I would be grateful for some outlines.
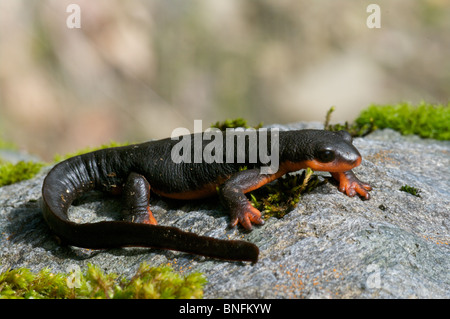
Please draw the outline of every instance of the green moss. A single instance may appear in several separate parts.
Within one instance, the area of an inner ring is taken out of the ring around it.
[[[85,272],[78,271],[71,274],[53,274],[46,268],[35,274],[25,268],[6,271],[0,274],[0,299],[11,298],[29,299],[27,298],[44,299],[56,298],[61,299],[82,299],[86,298],[105,299],[172,299],[177,298],[182,299],[203,298],[203,288],[206,283],[204,276],[198,273],[194,273],[183,276],[175,272],[169,267],[150,267],[144,262],[133,277],[128,280],[114,273],[106,274],[96,266],[88,265]]]
[[[408,193],[414,196],[419,197],[420,197],[420,189],[418,189],[414,187],[407,185],[403,185],[400,189],[400,191],[403,191]]]
[[[30,161],[21,161],[15,164],[5,161],[0,158],[0,187],[16,183],[20,181],[30,179],[34,177],[40,170],[44,165],[44,163],[38,163]],[[7,150],[17,150],[17,146],[13,144],[0,139],[0,149]]]
[[[37,274],[32,274],[31,271],[25,268],[21,268],[13,270],[9,270],[0,274],[0,299],[19,298],[23,299],[36,298],[63,298],[66,292],[65,278],[62,274],[56,275],[52,274],[48,269],[44,269]]]
[[[302,194],[307,193],[311,191],[318,186],[323,184],[324,182],[319,179],[317,175],[313,175],[314,172],[308,168],[300,174],[288,174],[283,177],[278,179],[272,183],[265,186],[254,191],[249,194],[250,200],[253,206],[264,213],[264,218],[274,217],[281,218],[296,207],[300,199]]]
[[[34,177],[41,169],[44,165],[44,163],[28,162],[21,161],[15,164],[8,162],[4,162],[0,160],[0,187],[16,183],[20,181],[30,179]]]
[[[362,111],[360,115],[356,120],[356,125],[363,125],[371,122],[376,128],[391,128],[405,135],[412,134],[418,135],[424,138],[431,138],[439,140],[450,140],[450,102],[447,106],[441,105],[436,105],[423,102],[416,106],[405,102],[394,105],[371,105],[366,110]]]
[[[263,123],[259,123],[259,124],[255,126],[251,126],[247,124],[247,120],[246,120],[242,118],[238,118],[234,119],[225,119],[227,120],[221,122],[219,121],[211,125],[212,128],[218,128],[222,131],[224,131],[228,128],[240,128],[238,127],[247,128],[251,128],[258,129],[262,127]]]
[[[360,123],[354,123],[350,124],[347,121],[343,124],[339,124],[330,125],[331,114],[335,111],[335,107],[333,105],[327,113],[324,125],[325,130],[335,131],[344,130],[350,133],[352,137],[361,137],[366,135],[372,132],[377,129],[377,128],[372,118],[367,121],[363,121]]]

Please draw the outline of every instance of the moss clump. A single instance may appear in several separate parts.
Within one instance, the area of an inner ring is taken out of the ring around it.
[[[326,118],[324,124],[324,129],[331,131],[337,131],[344,130],[350,133],[352,137],[361,137],[367,135],[377,129],[377,128],[372,118],[367,121],[363,121],[360,123],[354,123],[350,124],[347,121],[343,124],[338,124],[330,125],[331,114],[335,111],[335,107],[333,105],[326,114]]]
[[[30,179],[34,177],[41,169],[44,165],[44,163],[39,163],[28,161],[30,162],[21,161],[15,164],[8,162],[4,162],[0,160],[0,187],[16,183],[20,181]]]
[[[283,177],[278,179],[272,183],[254,191],[249,194],[252,205],[264,213],[264,218],[267,219],[271,217],[281,218],[296,207],[302,194],[309,192],[318,186],[323,184],[325,182],[320,180],[318,176],[313,174],[314,172],[308,168],[300,174],[288,174]]]
[[[224,131],[228,128],[241,128],[239,127],[246,128],[251,128],[258,129],[262,127],[263,123],[259,123],[259,124],[255,126],[251,126],[247,124],[247,120],[246,120],[242,118],[238,118],[234,119],[225,119],[227,120],[221,122],[219,121],[211,125],[212,128],[217,128],[222,131]]]
[[[421,197],[420,194],[421,190],[414,187],[407,185],[403,185],[400,189],[400,191],[403,191],[408,193],[412,195],[417,197]]]
[[[65,281],[65,276],[60,274],[54,275],[47,269],[42,270],[36,275],[26,268],[21,268],[13,270],[9,270],[0,274],[0,299],[14,299],[59,298],[63,298],[67,293],[67,287]]]
[[[417,107],[405,102],[394,105],[370,105],[367,109],[362,111],[360,115],[356,120],[356,125],[363,125],[367,123],[371,123],[378,128],[391,128],[405,135],[411,134],[415,134],[425,138],[431,138],[439,140],[450,140],[450,102],[447,106],[441,105],[437,105],[421,102]]]
[[[114,273],[106,274],[97,267],[89,264],[85,273],[77,272],[70,274],[53,274],[46,268],[35,274],[25,268],[9,270],[0,274],[0,298],[41,299],[57,298],[62,299],[82,299],[86,298],[105,299],[178,299],[203,298],[203,287],[206,283],[204,276],[198,273],[194,273],[184,276],[174,272],[170,267],[150,267],[143,262],[136,273],[130,280],[125,279]]]

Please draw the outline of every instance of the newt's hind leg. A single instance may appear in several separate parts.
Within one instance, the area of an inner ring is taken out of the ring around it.
[[[124,220],[125,220],[137,223],[143,223],[155,225],[158,224],[152,213],[149,206],[150,190],[150,185],[144,176],[136,173],[130,173],[124,187],[124,207],[122,211]]]

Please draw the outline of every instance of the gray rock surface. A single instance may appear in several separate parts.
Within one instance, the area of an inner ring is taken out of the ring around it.
[[[224,208],[214,199],[201,202],[168,202],[156,198],[152,200],[153,212],[160,224],[171,225],[200,234],[221,238],[243,238],[258,245],[261,252],[259,262],[254,265],[247,263],[218,261],[176,252],[138,248],[116,249],[97,251],[59,246],[53,239],[41,215],[39,204],[42,181],[48,169],[32,180],[0,188],[0,266],[2,271],[8,268],[28,267],[36,271],[46,267],[54,271],[67,272],[77,266],[83,268],[88,263],[96,264],[107,271],[115,271],[128,276],[133,274],[142,261],[156,266],[169,264],[182,272],[203,272],[209,281],[205,288],[205,298],[450,298],[450,142],[424,140],[414,136],[403,136],[391,130],[383,130],[353,141],[365,159],[355,172],[360,178],[373,186],[370,201],[347,197],[337,191],[336,186],[328,183],[303,196],[297,208],[281,219],[270,218],[263,227],[256,227],[249,233],[227,228],[228,218]],[[118,218],[118,200],[93,194],[82,203],[71,208],[71,219],[78,221]],[[419,198],[398,189],[405,184],[421,189]],[[282,127],[286,129],[303,128],[303,123]]]

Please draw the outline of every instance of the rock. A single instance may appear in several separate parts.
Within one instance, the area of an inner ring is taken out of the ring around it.
[[[9,162],[16,163],[20,161],[25,161],[38,162],[41,160],[37,157],[20,151],[5,149],[0,149],[0,160],[1,160]]]
[[[35,271],[47,267],[56,272],[67,272],[76,265],[82,268],[92,262],[107,271],[114,271],[130,277],[142,261],[154,265],[169,264],[183,272],[203,272],[208,279],[204,298],[450,298],[450,142],[420,139],[414,136],[403,136],[391,130],[383,130],[353,141],[364,157],[362,164],[353,171],[362,179],[374,187],[369,201],[343,196],[332,183],[327,183],[302,197],[297,208],[281,219],[270,218],[264,225],[247,234],[240,229],[227,229],[228,217],[223,207],[214,199],[198,202],[169,202],[156,198],[152,200],[153,212],[160,224],[171,225],[200,234],[226,239],[243,238],[258,245],[261,251],[259,263],[224,262],[176,252],[139,248],[116,249],[97,251],[59,246],[53,239],[42,217],[39,205],[42,182],[48,168],[34,179],[0,188],[1,269],[27,267]],[[116,218],[118,213],[117,200],[93,194],[82,203],[71,207],[71,218],[79,222],[101,218]],[[420,198],[399,190],[405,184],[420,189]],[[304,125],[296,124],[283,129],[299,128]]]

